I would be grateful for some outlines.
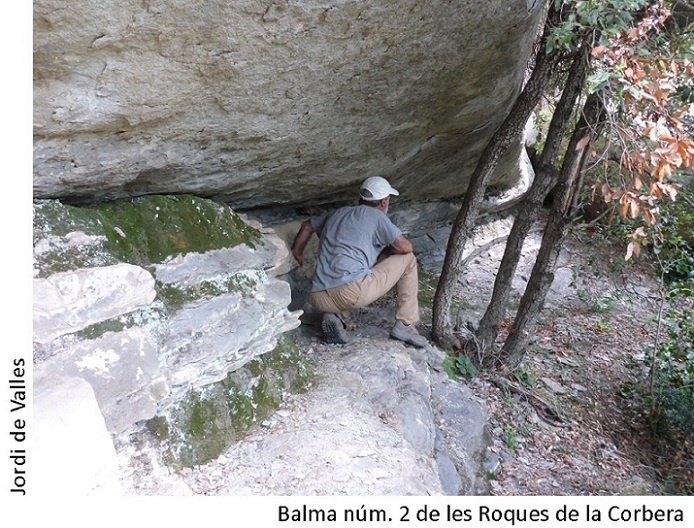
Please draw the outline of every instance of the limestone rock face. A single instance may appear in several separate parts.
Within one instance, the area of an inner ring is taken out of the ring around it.
[[[87,269],[79,269],[71,272],[57,273],[46,279],[36,279],[33,285],[34,305],[34,340],[40,343],[45,343],[63,334],[78,331],[91,325],[148,305],[154,300],[156,294],[152,275],[140,267],[127,264]]]
[[[135,433],[139,450],[129,455],[128,467],[134,468],[130,475],[124,475],[123,486],[133,494],[171,495],[160,483],[170,472],[157,461],[172,456],[191,469],[176,476],[196,494],[231,496],[342,496],[385,495],[400,496],[473,495],[489,493],[483,466],[490,452],[483,428],[487,418],[486,404],[463,382],[451,380],[440,368],[445,355],[434,347],[414,348],[388,338],[388,329],[362,323],[382,321],[382,312],[361,313],[361,335],[345,346],[316,344],[310,335],[316,333],[303,326],[291,333],[305,351],[308,338],[315,363],[315,376],[309,390],[289,399],[270,417],[261,406],[244,405],[244,395],[252,394],[263,378],[246,366],[225,383],[190,392],[187,400],[167,410],[150,431],[167,432],[165,444],[154,440],[148,430]],[[248,430],[248,416],[262,414],[260,425]],[[226,439],[243,430],[243,439],[230,444]],[[238,410],[228,426],[230,406]]]
[[[34,1],[34,190],[36,198],[108,199],[159,193],[189,193],[226,199],[237,207],[341,201],[367,173],[379,173],[391,179],[405,199],[432,199],[462,195],[482,148],[506,115],[521,83],[544,2],[537,0],[447,1],[384,0],[278,1],[255,0],[191,2],[184,0],[129,0],[80,4],[56,0]],[[492,184],[511,185],[518,179],[520,142],[501,166]]]
[[[54,499],[80,496],[109,497],[120,495],[122,491],[118,476],[118,464],[116,452],[92,388],[88,382],[78,377],[66,377],[52,373],[48,376],[39,374],[34,376],[34,388],[35,396],[33,405],[34,423],[33,431],[34,441],[32,453],[32,492],[37,497]],[[78,452],[80,461],[75,460]]]
[[[163,350],[167,359],[166,364],[175,385],[190,384],[200,386],[222,380],[228,372],[235,370],[257,356],[273,349],[278,335],[298,326],[297,316],[285,311],[291,297],[290,288],[287,283],[265,279],[262,283],[250,285],[242,292],[234,292],[207,300],[188,304],[169,319],[170,330],[163,341]]]
[[[34,208],[34,356],[36,376],[59,376],[88,382],[110,433],[120,433],[135,423],[149,419],[184,395],[187,390],[216,382],[261,355],[274,349],[281,334],[299,325],[299,313],[287,310],[291,297],[289,285],[267,274],[283,266],[277,240],[248,226],[226,206],[190,196],[153,196],[85,208],[67,206],[55,201],[38,201]]]

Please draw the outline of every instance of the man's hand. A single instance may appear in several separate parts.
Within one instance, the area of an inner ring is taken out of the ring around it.
[[[405,254],[413,252],[413,247],[411,243],[404,235],[399,235],[395,240],[389,247],[392,248],[393,254]]]
[[[298,262],[299,266],[303,266],[305,262],[305,257],[303,256],[303,252],[298,250],[294,248],[292,248],[292,253],[297,262]]]

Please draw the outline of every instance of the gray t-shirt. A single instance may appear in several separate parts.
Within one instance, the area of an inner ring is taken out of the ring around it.
[[[393,243],[402,233],[392,222],[383,211],[366,205],[338,208],[324,215],[312,217],[310,221],[313,228],[320,238],[316,269],[311,291],[322,291],[342,285],[367,275],[376,262],[378,256],[383,249]]]

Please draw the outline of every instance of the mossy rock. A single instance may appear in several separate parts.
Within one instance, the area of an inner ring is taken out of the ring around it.
[[[168,310],[175,311],[179,309],[186,304],[194,302],[200,299],[208,298],[223,295],[232,292],[237,292],[246,298],[252,296],[255,292],[258,285],[258,277],[249,272],[245,272],[228,276],[221,280],[204,280],[195,286],[187,287],[171,284],[167,284],[157,281],[156,286],[158,296],[164,303]]]
[[[38,277],[46,277],[55,273],[85,268],[111,265],[119,263],[119,259],[104,248],[106,237],[99,216],[92,209],[67,206],[56,200],[41,200],[34,202],[33,215],[34,266],[38,272]],[[80,234],[78,242],[72,242],[68,237]]]
[[[217,457],[234,442],[243,438],[250,428],[268,417],[282,402],[283,394],[304,392],[313,378],[313,367],[287,336],[282,336],[274,350],[247,364],[242,368],[230,374],[223,381],[189,391],[185,398],[166,411],[148,422],[148,429],[157,435],[161,441],[166,442],[169,461],[172,465],[189,467],[205,463]]]
[[[106,247],[127,262],[138,264],[163,262],[168,256],[193,252],[202,252],[245,244],[253,248],[260,239],[260,232],[246,224],[226,205],[189,195],[171,196],[154,195],[141,197],[130,201],[112,202],[98,205],[93,208],[100,216],[108,242]]]
[[[41,239],[54,240],[79,232],[92,240],[87,244],[56,244],[36,257],[36,264],[42,277],[58,272],[125,262],[145,267],[149,264],[163,262],[167,257],[192,252],[202,252],[245,244],[253,248],[261,239],[260,232],[246,224],[227,205],[189,195],[166,196],[162,195],[150,195],[128,200],[122,200],[85,207],[70,206],[54,200],[43,200],[34,202],[33,235],[35,248]]]

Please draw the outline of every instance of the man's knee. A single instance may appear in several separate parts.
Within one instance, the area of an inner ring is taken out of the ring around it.
[[[334,313],[338,311],[334,304],[328,295],[326,291],[320,291],[318,292],[313,292],[308,295],[308,301],[318,312],[325,313]]]
[[[401,263],[402,261],[406,266],[407,267],[411,267],[412,265],[416,265],[416,257],[414,253],[406,253],[402,254],[396,254],[389,258],[394,258],[401,259]]]
[[[411,272],[412,270],[416,271],[417,267],[417,263],[415,254],[413,253],[408,253],[403,256],[405,256],[406,268],[406,272]]]

